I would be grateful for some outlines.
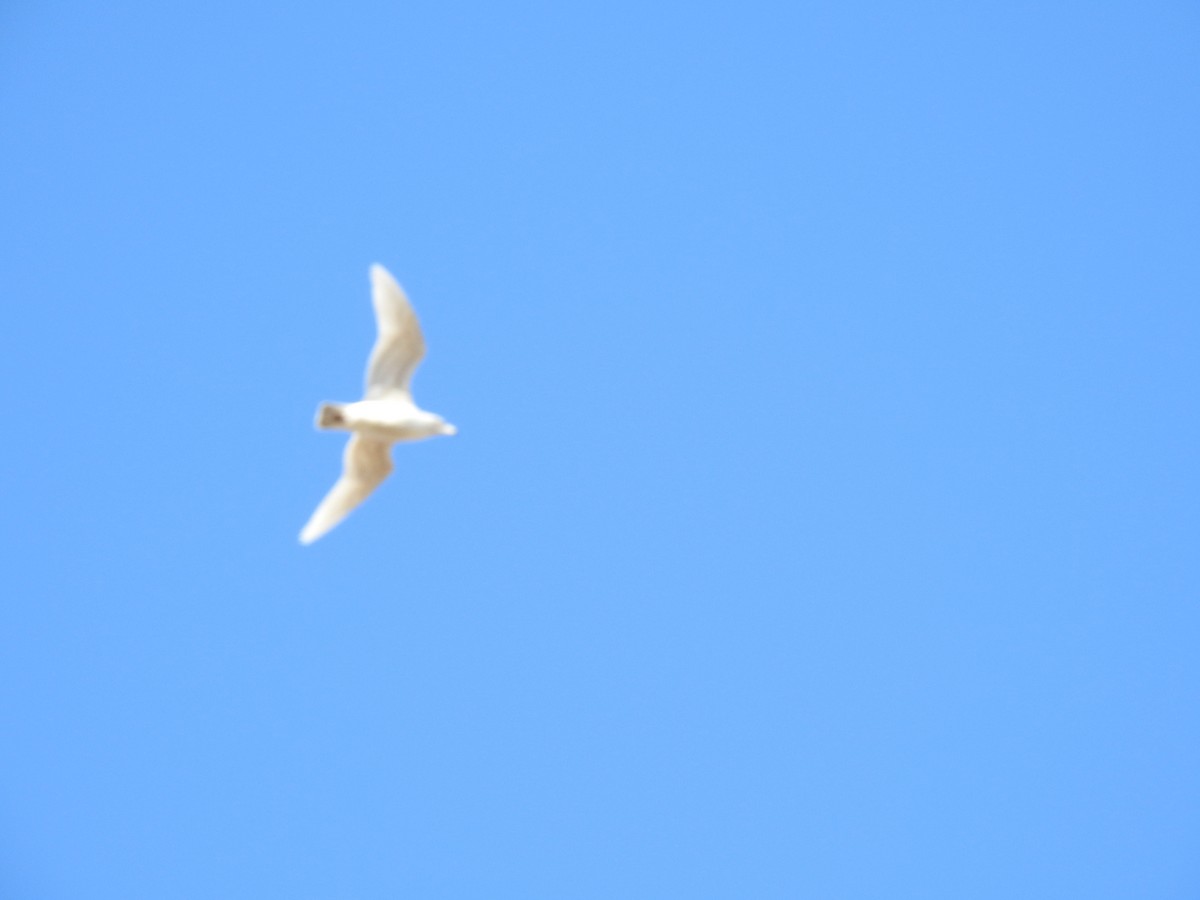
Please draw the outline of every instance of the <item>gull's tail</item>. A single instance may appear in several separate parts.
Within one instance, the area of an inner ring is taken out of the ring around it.
[[[316,428],[325,430],[345,427],[345,419],[341,404],[324,403],[319,406],[316,422]]]

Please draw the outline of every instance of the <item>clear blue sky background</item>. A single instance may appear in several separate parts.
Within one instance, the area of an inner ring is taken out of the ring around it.
[[[3,378],[0,652],[0,894],[7,900],[281,898],[1195,898],[1200,895],[1200,427],[1200,9],[1193,2],[818,3],[164,3],[45,1],[0,8],[0,374]],[[342,438],[311,430],[318,401],[356,398],[373,331],[366,269],[384,262],[413,296],[431,346],[415,394],[460,427],[459,436],[398,449],[394,478],[325,541],[302,549],[295,534],[338,473]]]

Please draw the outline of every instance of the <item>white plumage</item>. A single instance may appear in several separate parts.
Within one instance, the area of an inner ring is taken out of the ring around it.
[[[371,266],[372,293],[378,333],[367,367],[363,400],[346,404],[321,404],[315,425],[322,430],[345,430],[353,433],[344,451],[342,475],[314,512],[300,534],[300,541],[307,545],[330,531],[356,507],[392,472],[391,444],[456,433],[456,429],[439,416],[419,409],[411,397],[410,386],[413,373],[425,354],[425,344],[416,315],[404,291],[382,265]]]

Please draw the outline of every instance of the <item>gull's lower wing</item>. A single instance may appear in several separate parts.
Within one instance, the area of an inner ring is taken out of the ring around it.
[[[415,313],[407,297],[399,285],[383,266],[376,264],[371,267],[372,294],[378,333],[367,367],[365,397],[373,398],[395,391],[408,391],[413,373],[425,354],[425,342]]]
[[[390,455],[390,444],[356,434],[348,441],[343,458],[343,474],[318,506],[300,534],[300,543],[309,544],[321,537],[338,524],[390,475],[393,467]]]

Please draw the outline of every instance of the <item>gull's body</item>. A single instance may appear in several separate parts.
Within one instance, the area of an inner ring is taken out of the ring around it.
[[[380,264],[371,267],[372,293],[378,329],[378,336],[367,366],[365,396],[361,401],[344,404],[321,404],[315,425],[321,430],[344,430],[353,433],[344,453],[342,476],[319,505],[299,536],[302,543],[311,543],[336,526],[382,482],[392,470],[391,444],[456,433],[456,429],[440,416],[417,408],[409,390],[412,375],[425,353],[425,344],[414,312],[403,290]]]

